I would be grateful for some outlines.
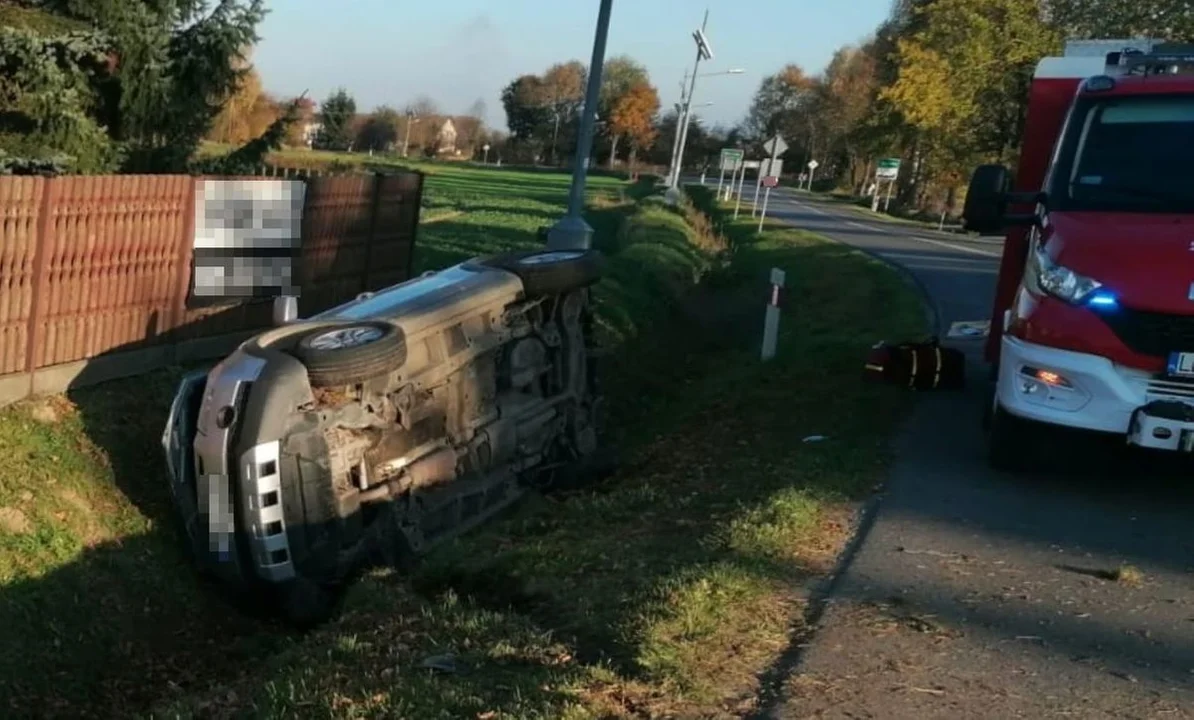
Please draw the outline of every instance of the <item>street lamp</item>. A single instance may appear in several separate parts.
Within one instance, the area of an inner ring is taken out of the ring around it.
[[[598,105],[612,0],[601,0],[593,48],[583,113],[579,130],[567,214],[547,231],[547,246],[551,249],[588,249],[591,245],[593,230],[582,217],[586,177],[597,119],[596,109]]]
[[[687,132],[691,115],[691,102],[695,88],[700,62],[704,60],[711,60],[713,55],[704,31],[707,26],[708,16],[708,10],[706,10],[701,28],[693,32],[692,36],[697,46],[697,51],[693,69],[687,92],[683,94],[682,99],[684,106],[683,117],[677,117],[677,126],[678,140],[675,144],[672,165],[669,171],[667,197],[672,202],[678,201],[679,197],[678,183],[679,175],[679,168],[687,137]]]

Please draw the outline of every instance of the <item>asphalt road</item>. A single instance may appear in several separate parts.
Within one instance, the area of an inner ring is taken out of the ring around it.
[[[1194,462],[1133,456],[1116,443],[1064,436],[1055,438],[1055,468],[1030,476],[1004,476],[986,468],[980,417],[987,389],[979,339],[956,342],[971,355],[968,391],[925,395],[898,441],[896,464],[831,594],[814,634],[792,649],[792,671],[767,698],[763,716],[790,718],[1194,718]],[[911,271],[929,295],[942,326],[989,317],[1000,246],[882,220],[843,206],[783,190],[773,193],[769,215],[869,251]],[[1124,565],[1141,571],[1139,584],[1112,577]]]

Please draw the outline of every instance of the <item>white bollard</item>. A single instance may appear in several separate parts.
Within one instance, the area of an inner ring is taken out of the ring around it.
[[[766,361],[771,359],[776,355],[780,314],[780,300],[785,281],[785,271],[775,267],[771,271],[771,295],[765,310],[765,319],[761,355],[761,360]]]

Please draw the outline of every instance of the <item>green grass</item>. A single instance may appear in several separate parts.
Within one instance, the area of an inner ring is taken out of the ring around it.
[[[776,658],[800,620],[809,582],[825,572],[847,534],[851,508],[884,472],[887,436],[909,402],[899,391],[860,383],[859,363],[873,340],[918,334],[923,317],[914,295],[889,269],[829,241],[793,230],[771,229],[756,238],[750,223],[718,223],[724,242],[699,212],[667,209],[639,188],[595,179],[588,216],[611,263],[597,293],[613,439],[625,458],[619,475],[595,489],[528,500],[510,515],[434,553],[410,578],[379,570],[352,587],[341,618],[303,637],[233,613],[196,582],[167,529],[168,502],[157,439],[176,375],[168,372],[0,411],[0,617],[0,694],[12,715],[116,716],[156,709],[159,716],[580,718],[671,713],[683,716],[729,714],[750,706],[758,673]],[[431,176],[416,263],[433,268],[479,252],[535,246],[534,231],[561,213],[567,176],[449,167]],[[786,268],[794,304],[785,310],[778,357],[764,366],[756,360],[766,274],[772,265]],[[425,658],[447,654],[455,657],[455,673],[421,668]],[[800,442],[813,433],[829,436],[823,443]]]

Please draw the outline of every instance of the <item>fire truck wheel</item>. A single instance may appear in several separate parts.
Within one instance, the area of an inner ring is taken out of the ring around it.
[[[1002,406],[995,404],[990,419],[988,437],[988,463],[994,470],[1005,472],[1019,472],[1031,469],[1034,463],[1036,445],[1036,437],[1027,421],[1011,415]]]

